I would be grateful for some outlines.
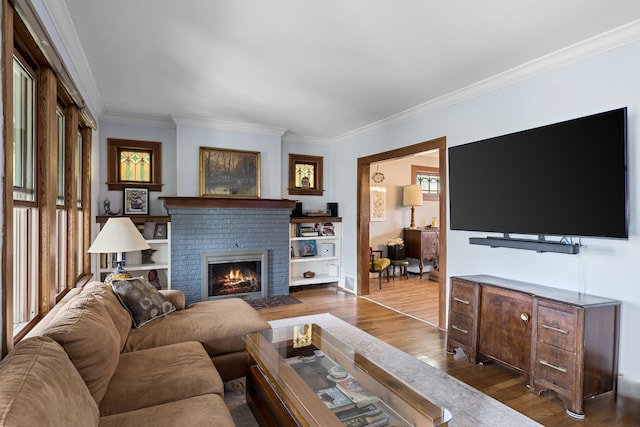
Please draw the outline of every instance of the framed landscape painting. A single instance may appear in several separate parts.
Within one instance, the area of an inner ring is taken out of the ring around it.
[[[244,151],[216,148],[200,147],[200,195],[206,197],[235,198],[260,198],[260,152]]]

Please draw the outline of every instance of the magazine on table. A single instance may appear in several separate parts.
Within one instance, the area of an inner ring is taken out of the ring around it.
[[[336,412],[335,414],[345,426],[354,427],[373,427],[384,426],[388,424],[390,419],[388,415],[379,407],[375,404],[369,404],[362,407],[356,407]]]
[[[353,402],[336,387],[334,386],[332,387],[328,387],[317,389],[315,390],[316,394],[330,410],[341,408],[346,409],[351,408],[355,406]]]
[[[336,386],[358,406],[363,406],[377,401],[378,397],[372,392],[364,388],[357,380],[352,377],[347,378],[336,382]]]

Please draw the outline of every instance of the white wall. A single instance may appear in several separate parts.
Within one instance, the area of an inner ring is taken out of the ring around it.
[[[175,196],[200,196],[199,147],[211,147],[261,152],[261,172],[260,176],[261,186],[261,198],[270,199],[281,199],[281,191],[280,172],[282,167],[281,158],[281,140],[280,136],[217,129],[208,127],[190,126],[178,124],[176,128],[176,138],[179,149],[176,153],[175,158],[176,177],[177,183]]]
[[[310,210],[318,210],[327,209],[327,202],[335,202],[333,194],[333,189],[335,186],[335,175],[336,177],[335,165],[332,159],[332,146],[325,144],[313,144],[296,141],[294,138],[284,137],[282,147],[282,163],[281,186],[283,198],[302,202],[303,211]],[[287,188],[288,186],[288,176],[289,154],[303,154],[323,157],[323,184],[324,192],[322,196],[295,195],[289,195]],[[342,215],[342,210],[339,204],[339,215]]]
[[[619,369],[621,376],[619,382],[619,393],[640,397],[640,342],[636,328],[640,321],[640,245],[638,225],[640,192],[638,181],[640,154],[637,146],[640,139],[638,122],[640,109],[640,42],[589,58],[440,110],[416,116],[397,125],[347,137],[335,144],[334,149],[341,154],[334,156],[336,171],[336,199],[344,207],[344,267],[346,275],[356,275],[356,166],[358,158],[446,135],[448,147],[620,107],[628,106],[628,155],[631,213],[630,236],[629,240],[586,239],[579,255],[551,254],[509,249],[498,249],[468,245],[468,237],[487,234],[456,231],[447,231],[447,276],[482,273],[522,280],[622,300]],[[560,165],[551,158],[542,167],[581,167],[577,164]],[[594,204],[599,198],[594,193]]]

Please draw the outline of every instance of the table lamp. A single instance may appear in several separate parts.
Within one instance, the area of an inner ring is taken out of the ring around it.
[[[415,210],[415,206],[422,206],[423,204],[422,187],[417,184],[412,185],[407,185],[403,187],[403,206],[407,207],[410,206],[411,208],[411,222],[409,228],[412,229],[416,229],[415,221],[414,216]]]
[[[91,246],[88,251],[90,253],[117,253],[114,263],[116,268],[105,278],[105,282],[132,277],[124,268],[125,262],[122,254],[125,252],[150,249],[149,245],[129,217],[116,217],[108,219]]]

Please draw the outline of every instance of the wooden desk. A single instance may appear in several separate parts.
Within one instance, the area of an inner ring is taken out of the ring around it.
[[[531,391],[539,394],[545,390],[553,390],[565,404],[568,414],[576,418],[584,417],[583,400],[601,394],[616,394],[620,301],[545,286],[482,275],[451,277],[449,324],[447,336],[447,351],[451,352],[460,347],[474,364],[491,360],[526,376]]]
[[[405,255],[410,258],[414,258],[419,260],[420,279],[422,278],[424,263],[423,265],[423,260],[435,261],[437,266],[437,262],[439,253],[439,228],[425,229],[413,229],[405,228],[404,233]]]

